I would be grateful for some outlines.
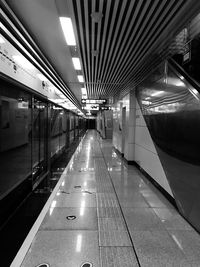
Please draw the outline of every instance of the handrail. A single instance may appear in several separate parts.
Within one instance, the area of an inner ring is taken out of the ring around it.
[[[173,68],[174,66],[175,70],[179,72],[192,86],[200,93],[200,84],[185,71],[173,58],[169,58],[171,59],[168,59],[168,61],[172,66]]]

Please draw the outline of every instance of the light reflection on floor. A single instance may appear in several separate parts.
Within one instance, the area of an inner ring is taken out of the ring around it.
[[[46,216],[23,262],[22,266],[31,267],[43,262],[47,262],[52,266],[80,266],[85,262],[90,262],[95,266],[104,267],[117,266],[122,267],[138,266],[138,259],[141,266],[199,266],[200,258],[200,237],[156,188],[133,166],[127,166],[113,149],[110,141],[101,139],[95,131],[89,131],[75,157],[60,189],[60,194],[56,195]],[[67,215],[74,215],[77,219],[69,222],[65,219]],[[74,187],[79,184],[79,188]]]

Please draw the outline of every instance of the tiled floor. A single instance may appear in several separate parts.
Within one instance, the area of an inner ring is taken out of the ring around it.
[[[111,142],[107,140],[101,140],[96,132],[90,130],[77,151],[66,176],[43,221],[21,266],[28,267],[34,267],[45,262],[54,267],[74,267],[81,266],[88,261],[94,267],[125,267],[138,266],[163,267],[200,266],[200,237],[186,221],[179,215],[175,209],[165,198],[135,167],[126,165],[112,148]]]

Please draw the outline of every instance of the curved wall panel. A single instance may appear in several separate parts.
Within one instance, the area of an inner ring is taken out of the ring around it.
[[[189,222],[198,230],[200,230],[200,196],[199,192],[200,186],[200,155],[199,151],[200,143],[200,103],[199,96],[196,90],[189,85],[176,71],[167,65],[168,72],[162,75],[159,74],[159,78],[156,82],[152,76],[137,88],[137,98],[144,118],[152,139],[170,187],[178,207],[180,211]]]

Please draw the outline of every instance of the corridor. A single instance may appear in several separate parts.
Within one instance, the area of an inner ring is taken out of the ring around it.
[[[128,165],[124,161],[113,148],[110,140],[102,140],[96,131],[88,131],[80,144],[48,201],[29,235],[25,241],[23,247],[17,255],[11,266],[33,267],[38,266],[74,267],[81,266],[87,267],[91,266],[96,267],[100,266],[105,267],[156,266],[196,266],[200,266],[200,236],[183,218],[174,207],[140,172],[136,167]]]

